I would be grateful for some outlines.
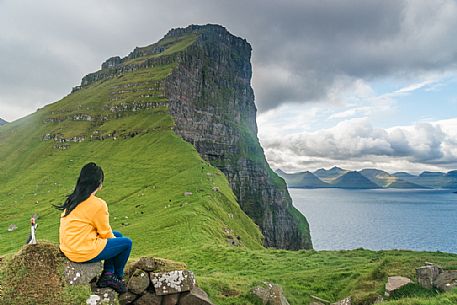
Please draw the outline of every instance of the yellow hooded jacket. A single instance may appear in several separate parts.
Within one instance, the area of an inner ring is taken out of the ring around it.
[[[92,194],[89,198],[82,202],[73,210],[67,216],[63,217],[65,210],[61,215],[60,222],[59,235],[60,249],[71,261],[78,262],[85,262],[97,256],[105,247],[107,243],[107,238],[114,238],[113,232],[109,223],[109,215],[107,205],[105,201]]]

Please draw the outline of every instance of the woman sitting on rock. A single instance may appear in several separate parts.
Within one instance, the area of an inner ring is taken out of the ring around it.
[[[54,207],[64,211],[61,215],[60,221],[59,238],[61,251],[72,261],[80,263],[85,262],[98,262],[104,259],[104,269],[100,278],[97,282],[97,287],[103,288],[108,287],[112,288],[119,293],[123,293],[127,291],[126,286],[122,279],[124,274],[124,268],[128,260],[131,251],[132,241],[117,231],[112,231],[109,221],[108,207],[105,201],[95,196],[98,190],[102,189],[102,184],[104,180],[104,174],[102,169],[94,163],[88,163],[82,168],[73,193],[69,195],[63,205]]]

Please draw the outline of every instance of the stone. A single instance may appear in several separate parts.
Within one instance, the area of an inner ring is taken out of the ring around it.
[[[438,276],[443,270],[440,266],[431,263],[427,263],[426,265],[416,269],[416,279],[418,284],[427,289],[432,289]]]
[[[171,294],[167,295],[164,295],[162,300],[162,304],[160,305],[177,305],[178,303],[180,294]]]
[[[194,193],[191,192],[184,192],[184,196],[190,196]]]
[[[130,304],[138,298],[138,296],[131,292],[127,292],[122,294],[118,296],[119,302],[120,305],[125,305]]]
[[[148,292],[141,297],[132,303],[135,305],[160,305],[162,300],[162,297],[157,295],[153,293]]]
[[[434,286],[438,289],[442,291],[447,291],[451,290],[456,287],[457,287],[457,270],[443,270],[437,277],[434,283]]]
[[[13,224],[9,225],[9,226],[7,230],[9,231],[7,232],[11,232],[17,230],[17,225]]]
[[[263,305],[290,305],[283,293],[282,288],[278,285],[268,282],[264,282],[263,284],[256,287],[251,291],[253,296],[257,298]]]
[[[157,295],[165,295],[178,293],[182,292],[189,291],[194,287],[196,283],[194,275],[192,271],[186,270],[178,270],[164,273],[151,273],[150,276],[151,281],[154,286]]]
[[[131,276],[128,281],[128,290],[135,294],[139,295],[141,294],[148,288],[149,284],[149,274],[145,271],[140,269],[136,269]]]
[[[119,304],[118,299],[118,294],[113,289],[109,288],[96,288],[96,289],[92,291],[92,295],[90,297],[86,302],[86,304],[95,305],[117,305]],[[93,303],[88,303],[89,301]]]
[[[160,258],[148,257],[142,257],[137,261],[135,262],[127,268],[129,272],[137,269],[141,269],[147,272],[165,272],[177,270],[185,270],[187,267],[187,265],[183,263]]]
[[[352,299],[349,295],[349,297],[347,297],[335,303],[330,304],[332,305],[352,305]]]
[[[412,283],[411,279],[405,277],[399,276],[395,276],[391,277],[388,277],[388,281],[385,286],[385,294],[386,296],[390,296],[393,292],[406,285],[410,283]]]
[[[96,295],[90,295],[88,299],[86,300],[86,304],[91,305],[95,305],[100,302],[101,298],[100,296]]]
[[[103,269],[103,265],[102,262],[90,263],[78,263],[70,261],[67,258],[64,263],[64,277],[67,283],[71,285],[84,284],[88,284],[94,279],[98,277],[101,273]]]
[[[190,292],[183,293],[179,300],[179,305],[215,305],[209,300],[208,296],[205,291],[204,291],[198,287],[194,287]]]

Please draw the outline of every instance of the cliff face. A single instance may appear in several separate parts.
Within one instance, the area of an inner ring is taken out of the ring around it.
[[[175,120],[175,132],[194,145],[202,157],[221,170],[227,177],[242,209],[258,224],[264,234],[266,246],[288,249],[310,249],[312,245],[307,221],[293,206],[285,182],[272,171],[265,159],[264,153],[257,138],[256,111],[253,91],[250,85],[252,70],[250,62],[251,46],[246,40],[233,36],[224,27],[213,25],[205,25],[171,30],[163,39],[176,38],[192,34],[197,36],[196,40],[179,55],[177,66],[165,81],[165,95],[169,102],[169,110]]]

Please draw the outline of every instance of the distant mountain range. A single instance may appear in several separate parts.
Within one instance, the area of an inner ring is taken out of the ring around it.
[[[1,118],[0,119],[0,126],[7,124],[8,122],[4,120]]]
[[[386,188],[409,189],[430,189],[434,188],[453,189],[457,189],[457,170],[446,172],[431,172],[425,171],[418,175],[414,175],[406,172],[389,173],[378,169],[363,169],[359,171],[350,171],[336,166],[327,170],[322,168],[312,172],[308,171],[292,173],[287,173],[279,169],[275,172],[286,181],[288,187],[295,188],[334,188],[357,189],[373,189]]]

